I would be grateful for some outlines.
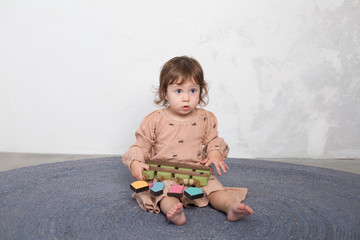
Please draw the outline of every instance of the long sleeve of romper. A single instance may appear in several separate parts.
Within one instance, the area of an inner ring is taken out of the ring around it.
[[[216,118],[214,114],[208,111],[206,115],[206,119],[207,123],[206,132],[204,140],[204,149],[206,153],[207,154],[211,152],[216,150],[220,152],[222,156],[222,157],[224,161],[227,157],[229,152],[229,148],[227,143],[225,142],[223,138],[219,137],[218,136],[218,123]]]
[[[127,152],[123,155],[122,160],[125,166],[127,166],[130,170],[131,163],[134,161],[145,162],[145,160],[150,158],[151,152],[152,147],[155,141],[155,131],[156,125],[155,121],[156,115],[154,112],[145,117],[135,134],[136,138],[136,143],[129,148]]]

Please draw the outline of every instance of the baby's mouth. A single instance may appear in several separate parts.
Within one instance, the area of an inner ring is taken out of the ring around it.
[[[189,110],[190,108],[190,106],[183,106],[182,109],[185,110]]]

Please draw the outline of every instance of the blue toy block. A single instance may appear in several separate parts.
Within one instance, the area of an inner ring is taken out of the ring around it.
[[[165,186],[166,185],[162,182],[155,182],[151,188],[150,191],[151,194],[155,196],[159,196],[159,195],[163,194],[163,190]]]
[[[184,193],[185,195],[186,196],[193,200],[199,198],[203,197],[204,195],[204,193],[203,193],[201,188],[192,187],[188,187],[190,188],[186,189]]]

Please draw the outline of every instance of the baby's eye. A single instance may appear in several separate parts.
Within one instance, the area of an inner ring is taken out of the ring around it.
[[[196,89],[192,89],[191,88],[190,93],[195,93],[196,91]]]
[[[174,92],[179,93],[183,92],[182,91],[181,89],[178,89]]]

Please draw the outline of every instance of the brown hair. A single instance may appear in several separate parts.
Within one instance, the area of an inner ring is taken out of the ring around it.
[[[168,86],[175,83],[180,77],[181,81],[177,84],[182,84],[188,80],[193,78],[196,84],[198,84],[200,88],[199,104],[206,106],[207,102],[208,87],[206,81],[204,80],[204,76],[202,68],[198,61],[192,58],[185,56],[175,57],[166,62],[161,69],[159,81],[159,85],[156,96],[155,103],[160,105],[167,106],[169,102],[165,99]]]

